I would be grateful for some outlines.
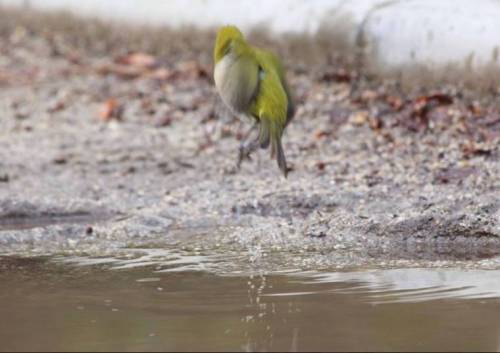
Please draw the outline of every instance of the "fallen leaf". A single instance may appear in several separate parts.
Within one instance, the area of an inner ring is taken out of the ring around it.
[[[331,70],[326,72],[321,75],[320,80],[320,81],[329,82],[349,82],[353,79],[353,75],[348,71],[342,68],[334,70]]]
[[[481,107],[479,102],[478,101],[474,101],[467,105],[467,108],[472,115],[476,117],[479,117],[483,115],[484,114],[484,110]]]
[[[138,78],[144,74],[144,70],[140,68],[129,66],[113,64],[107,64],[99,66],[94,70],[100,75],[107,75],[112,74],[120,77],[120,78],[129,80]]]
[[[386,97],[386,101],[388,105],[392,108],[397,111],[400,111],[403,107],[404,106],[404,102],[401,98],[396,96],[389,95]]]
[[[318,129],[315,133],[314,135],[315,139],[319,139],[330,136],[332,133],[332,132],[328,130],[324,130]]]
[[[151,73],[150,77],[157,80],[162,81],[166,81],[170,79],[173,75],[172,71],[167,69],[168,68],[158,68]]]
[[[410,111],[408,115],[402,115],[409,120],[405,124],[407,128],[413,131],[417,131],[429,128],[429,113],[439,106],[448,105],[453,104],[453,97],[445,93],[439,92],[423,96],[420,96],[414,99],[411,106]]]
[[[316,163],[316,168],[320,171],[324,171],[325,167],[326,167],[326,163],[321,161],[320,161]]]
[[[123,108],[118,102],[115,98],[111,98],[104,102],[99,113],[99,116],[102,121],[119,120],[121,120],[123,111]]]
[[[463,154],[465,158],[470,158],[474,156],[490,156],[493,152],[493,147],[491,146],[487,146],[483,144],[473,143],[475,142],[468,142],[470,143],[463,144],[461,147]]]
[[[156,67],[158,63],[155,57],[151,55],[144,53],[136,52],[127,55],[116,58],[115,61],[116,63],[124,65],[128,65],[148,69],[152,69]]]
[[[359,126],[363,125],[368,121],[369,115],[367,111],[360,111],[356,112],[349,117],[349,122],[353,125]]]
[[[196,61],[187,61],[179,64],[178,72],[179,78],[186,79],[191,79],[208,78],[210,75],[209,70],[203,67]]]
[[[379,114],[370,114],[369,118],[368,119],[369,127],[373,130],[380,130],[383,126],[383,122]]]

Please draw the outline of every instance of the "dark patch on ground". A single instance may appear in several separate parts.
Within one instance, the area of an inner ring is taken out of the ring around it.
[[[19,213],[7,214],[0,216],[0,231],[19,230],[35,228],[61,224],[93,224],[105,221],[111,219],[114,215],[77,212],[78,213],[56,214],[47,214],[35,215]]]

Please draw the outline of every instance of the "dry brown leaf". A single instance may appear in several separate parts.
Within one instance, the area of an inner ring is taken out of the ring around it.
[[[156,67],[158,63],[155,57],[151,55],[145,53],[135,52],[122,57],[118,57],[115,61],[116,63],[124,65],[128,65],[148,69],[152,69]]]
[[[383,126],[383,122],[380,117],[376,116],[370,116],[368,120],[370,128],[373,130],[380,130]]]
[[[320,171],[324,171],[324,170],[326,167],[326,163],[322,161],[318,161],[316,164],[316,168]]]
[[[332,133],[331,131],[327,130],[318,129],[315,133],[314,135],[315,139],[319,140],[319,139],[330,136]]]
[[[394,110],[399,111],[403,108],[404,104],[403,100],[399,97],[390,95],[386,97],[386,101],[388,105],[394,109]]]
[[[110,98],[102,104],[99,114],[100,119],[103,121],[117,120],[121,120],[123,108],[115,98]]]
[[[339,69],[333,70],[331,70],[326,72],[320,77],[320,81],[329,82],[349,82],[353,79],[353,75],[348,71],[342,68]]]
[[[471,114],[475,117],[481,117],[485,113],[480,104],[478,101],[472,101],[467,107],[467,108]]]
[[[368,121],[369,115],[367,111],[360,111],[356,112],[349,117],[349,122],[353,125],[359,126],[363,125]]]
[[[112,64],[111,65],[107,64],[108,65],[103,65],[96,68],[96,72],[101,75],[105,75],[112,74],[116,75],[123,79],[135,79],[143,75],[145,73],[142,69],[135,67],[122,65]]]
[[[187,61],[180,64],[178,74],[183,78],[197,79],[198,78],[206,78],[210,76],[209,74],[209,70],[207,68],[203,67],[196,61]]]
[[[471,141],[468,143],[466,143],[461,146],[462,151],[465,158],[470,158],[474,156],[488,156],[492,154],[494,149],[493,147],[486,144],[474,143],[476,142]]]
[[[167,69],[168,68],[158,68],[151,73],[151,78],[156,79],[161,81],[165,81],[169,80],[172,76],[173,75],[172,71]]]

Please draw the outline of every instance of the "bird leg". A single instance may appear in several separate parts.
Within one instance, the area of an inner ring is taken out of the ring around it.
[[[237,168],[240,169],[242,161],[246,159],[251,160],[250,156],[252,152],[254,152],[259,146],[259,134],[257,128],[258,124],[259,123],[255,122],[245,135],[239,147],[239,152],[237,164]],[[253,132],[257,132],[256,137],[250,138]]]

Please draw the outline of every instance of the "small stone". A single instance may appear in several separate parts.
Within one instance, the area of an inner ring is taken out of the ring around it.
[[[55,164],[62,165],[67,163],[67,158],[63,156],[59,156],[55,158],[54,157],[53,162]]]

